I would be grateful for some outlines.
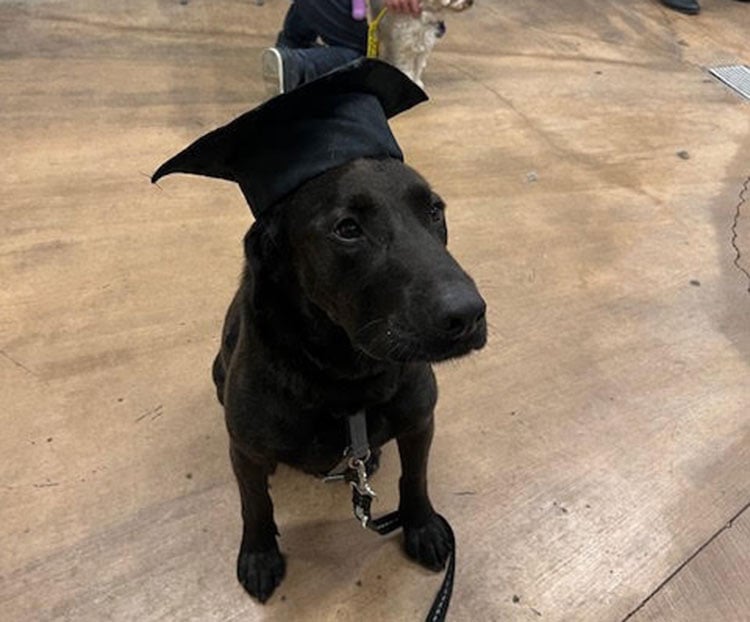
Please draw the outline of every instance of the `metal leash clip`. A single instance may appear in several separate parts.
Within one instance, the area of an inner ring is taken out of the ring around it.
[[[375,499],[377,495],[370,485],[366,469],[366,463],[370,456],[370,452],[369,449],[364,459],[354,458],[349,459],[349,468],[356,471],[357,479],[350,482],[353,487],[356,488],[360,495],[365,495]]]
[[[372,497],[360,494],[355,486],[352,486],[353,506],[353,510],[355,517],[360,523],[363,528],[367,528],[370,526]]]
[[[366,463],[370,456],[369,449],[367,454],[363,459],[355,458],[350,458],[349,463],[350,473],[356,472],[356,479],[349,479],[352,489],[352,494],[353,508],[355,516],[360,522],[363,528],[367,528],[371,518],[371,506],[372,500],[378,496],[370,485],[366,469]]]

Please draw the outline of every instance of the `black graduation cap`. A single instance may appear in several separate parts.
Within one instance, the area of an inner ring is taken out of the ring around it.
[[[240,116],[228,124],[203,136],[159,167],[152,177],[154,183],[167,174],[178,172],[221,178],[238,183],[255,217],[306,181],[328,170],[362,157],[403,159],[403,155],[387,123],[387,119],[427,99],[423,90],[396,68],[380,61],[362,58],[277,97]]]

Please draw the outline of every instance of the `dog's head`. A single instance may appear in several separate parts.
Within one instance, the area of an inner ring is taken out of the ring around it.
[[[292,341],[309,338],[302,348],[337,361],[362,352],[380,361],[438,361],[458,356],[482,347],[486,340],[485,305],[474,284],[446,250],[447,235],[442,202],[419,175],[401,162],[403,155],[388,125],[388,119],[425,100],[427,95],[398,69],[374,59],[360,59],[273,99],[201,137],[159,167],[151,179],[155,182],[167,174],[179,172],[231,180],[239,185],[257,219],[245,241],[249,273],[245,290],[253,300],[256,321],[275,323],[268,334]],[[337,357],[333,345],[341,345]]]
[[[360,159],[319,176],[301,187],[256,226],[273,228],[278,248],[283,248],[286,257],[257,257],[257,249],[248,248],[250,264],[260,261],[287,261],[299,292],[346,333],[354,348],[378,360],[434,362],[466,354],[486,343],[485,303],[473,282],[446,249],[447,235],[443,201],[415,171],[395,159]]]

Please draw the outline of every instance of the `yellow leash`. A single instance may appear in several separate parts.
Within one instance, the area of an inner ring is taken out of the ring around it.
[[[369,22],[368,26],[367,49],[367,58],[377,58],[379,50],[379,34],[378,30],[381,21],[387,11],[387,7],[383,7],[376,17]]]

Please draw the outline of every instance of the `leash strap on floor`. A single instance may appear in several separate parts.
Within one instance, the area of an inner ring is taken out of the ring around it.
[[[455,536],[449,524],[442,516],[438,515],[449,535],[449,542],[451,551],[443,581],[436,595],[425,622],[443,622],[446,618],[447,612],[452,594],[455,572],[456,547]]]
[[[398,510],[378,518],[371,518],[371,505],[375,494],[369,484],[363,456],[370,456],[369,442],[367,438],[365,412],[361,411],[349,418],[350,450],[348,454],[353,456],[349,463],[349,471],[343,478],[350,483],[352,490],[352,503],[354,515],[361,525],[383,536],[391,533],[403,526]],[[425,622],[444,622],[452,594],[455,572],[456,543],[454,534],[448,522],[442,516],[437,515],[449,535],[450,554],[443,581],[434,599]]]
[[[454,534],[449,524],[442,516],[438,516],[449,535],[449,544],[451,551],[442,583],[435,597],[425,622],[444,622],[446,617],[452,594],[455,574],[456,542]],[[370,513],[372,497],[360,494],[356,486],[352,486],[353,495],[352,500],[355,517],[362,523],[362,513],[368,518],[363,524],[369,529],[383,536],[388,535],[402,526],[399,512],[395,511],[376,519],[371,518]]]

